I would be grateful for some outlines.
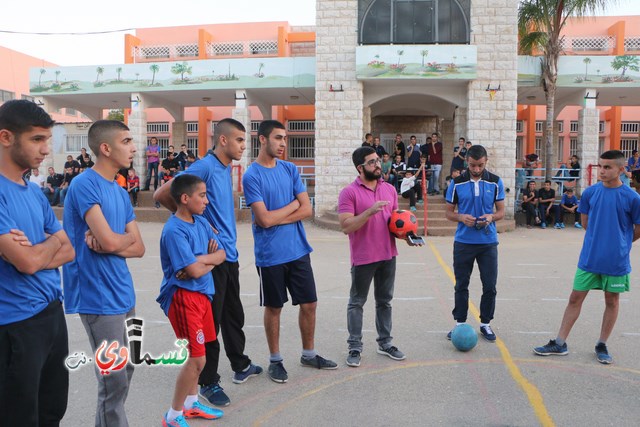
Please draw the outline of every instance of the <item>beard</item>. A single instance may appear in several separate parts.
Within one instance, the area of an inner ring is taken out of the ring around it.
[[[366,169],[363,170],[364,174],[364,178],[368,181],[376,181],[380,179],[381,175],[381,170],[380,168],[376,168],[373,172],[369,171]]]

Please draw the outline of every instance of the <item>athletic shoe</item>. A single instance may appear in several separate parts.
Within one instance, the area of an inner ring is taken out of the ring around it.
[[[270,379],[275,382],[280,383],[286,383],[288,379],[288,375],[281,361],[279,362],[274,362],[270,363],[268,370],[268,374]]]
[[[235,372],[232,381],[237,384],[243,383],[250,378],[262,374],[263,370],[259,365],[250,364],[248,368],[244,371],[239,372]]]
[[[547,228],[547,224],[544,222],[542,222],[540,226],[541,226],[542,229],[546,229]]]
[[[491,342],[495,341],[496,340],[496,336],[492,329],[489,325],[485,325],[487,326],[481,326],[480,329],[481,335],[487,340]]]
[[[540,224],[541,222],[540,218],[536,217],[535,218],[535,222],[536,224]]]
[[[420,205],[424,203],[423,199],[420,199],[415,202],[419,205]]]
[[[360,365],[361,357],[361,353],[356,350],[352,350],[350,351],[346,361],[347,365],[351,367],[359,367]]]
[[[556,223],[554,226],[555,229],[560,229],[562,228],[559,223]]]
[[[204,386],[200,386],[199,395],[205,399],[210,403],[216,406],[227,406],[230,404],[230,400],[218,382]]]
[[[598,343],[595,348],[595,351],[598,362],[599,362],[603,364],[611,364],[612,362],[612,357],[609,355],[608,350],[606,344],[602,343]]]
[[[417,210],[415,206],[411,206],[410,209],[410,211],[415,212]]]
[[[217,419],[223,417],[223,411],[213,408],[204,405],[197,401],[196,401],[190,409],[183,408],[184,418],[188,419],[193,418],[201,418],[209,420]]]
[[[331,370],[339,368],[336,363],[330,360],[326,359],[319,355],[317,355],[313,358],[300,357],[300,364],[305,367],[311,367],[326,370]]]
[[[165,427],[189,427],[189,425],[186,421],[183,415],[179,416],[174,420],[172,421],[168,421],[167,417],[168,413],[163,417],[162,426]]]
[[[451,340],[452,338],[452,334],[453,330],[452,330],[448,332],[447,336],[447,340]]]
[[[564,223],[560,223],[560,228],[563,229],[565,228],[565,224]]]
[[[568,348],[566,342],[562,345],[557,344],[555,340],[550,340],[549,343],[543,346],[534,348],[533,350],[535,354],[542,356],[556,355],[560,356],[564,356],[568,354]]]
[[[583,228],[580,223],[576,222],[575,221],[574,227],[580,229],[582,229]]]
[[[161,206],[159,202],[155,202],[155,208],[160,208]]]
[[[386,348],[382,348],[378,347],[377,352],[379,354],[381,354],[387,356],[392,359],[398,361],[406,359],[406,357],[398,348],[394,346],[391,346]]]

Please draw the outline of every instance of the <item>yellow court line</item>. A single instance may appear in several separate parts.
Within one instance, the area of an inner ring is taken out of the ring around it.
[[[508,349],[502,340],[498,338],[496,344],[501,354],[501,356],[512,377],[525,393],[541,425],[547,427],[556,426],[544,405],[544,401],[538,389],[524,377],[512,357]],[[432,242],[428,242],[431,250],[435,256],[437,261],[448,276],[455,286],[455,277],[450,267],[446,264],[438,251],[435,247]],[[479,309],[469,300],[469,310],[479,323]]]

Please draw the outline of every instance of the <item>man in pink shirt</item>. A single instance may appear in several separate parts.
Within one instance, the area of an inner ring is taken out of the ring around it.
[[[351,271],[352,281],[347,312],[349,354],[347,358],[347,366],[359,367],[363,348],[362,337],[363,309],[372,280],[374,284],[374,294],[376,306],[377,352],[394,360],[405,360],[405,355],[392,344],[391,330],[392,322],[392,310],[391,301],[393,297],[397,252],[395,238],[389,231],[387,224],[392,212],[398,208],[397,194],[394,187],[382,179],[381,162],[375,150],[370,147],[360,147],[354,151],[352,158],[359,175],[351,184],[342,190],[339,196],[339,218],[342,231],[349,236],[351,259]]]

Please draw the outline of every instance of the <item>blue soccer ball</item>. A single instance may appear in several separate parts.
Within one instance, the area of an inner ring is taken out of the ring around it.
[[[465,323],[466,324],[457,325],[453,330],[451,336],[451,341],[457,350],[465,352],[471,350],[476,346],[478,339],[478,335],[473,327]]]

